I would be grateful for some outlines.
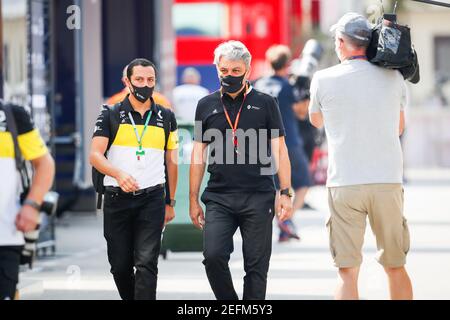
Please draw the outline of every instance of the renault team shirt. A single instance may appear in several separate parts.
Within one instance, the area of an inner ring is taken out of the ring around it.
[[[143,116],[132,108],[128,97],[120,104],[120,124],[116,135],[107,154],[108,161],[115,167],[121,170],[135,178],[138,184],[140,189],[152,187],[166,182],[164,162],[165,156],[165,136],[164,125],[165,117],[169,117],[170,125],[170,133],[167,145],[167,150],[174,150],[178,148],[178,142],[177,123],[173,112],[169,109],[164,109],[162,106],[152,103],[151,109],[146,112]],[[106,137],[110,138],[110,110],[104,109],[98,118],[95,129],[94,136]],[[143,131],[146,119],[150,112],[152,113],[146,132],[142,140],[142,147],[145,153],[142,159],[138,160],[136,153],[139,147],[136,135],[131,121],[129,115],[133,117],[139,136],[141,136]],[[119,187],[117,182],[113,177],[105,176],[104,181],[105,186]],[[139,164],[138,161],[143,161],[143,164]]]
[[[213,192],[275,192],[273,177],[277,172],[271,157],[271,139],[284,136],[285,132],[278,104],[273,97],[249,87],[245,93],[243,92],[234,100],[227,94],[222,95],[219,90],[200,100],[197,106],[194,139],[195,141],[209,144],[208,159],[208,170],[210,177],[206,190]],[[231,126],[227,120],[224,110],[224,104],[228,112],[233,126],[242,105],[242,109],[237,127],[238,153],[235,152]]]
[[[19,199],[19,195],[21,188],[20,178],[16,168],[15,160],[14,145],[12,137],[7,127],[6,116],[2,106],[0,104],[0,176],[2,180],[0,184],[0,246],[19,246],[24,244],[23,234],[16,229],[15,221],[20,208]],[[35,129],[30,116],[23,107],[16,106],[12,106],[12,110],[15,120],[19,136],[18,141],[21,152],[25,160],[34,160],[47,154],[48,150],[37,129]]]

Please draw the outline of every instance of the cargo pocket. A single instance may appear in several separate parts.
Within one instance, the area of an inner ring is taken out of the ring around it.
[[[329,242],[329,247],[331,254],[334,260],[336,257],[336,252],[333,245],[332,236],[333,233],[332,228],[332,221],[331,217],[327,220],[326,226],[328,230]]]
[[[408,225],[407,220],[406,218],[403,218],[403,249],[405,254],[407,254],[409,252],[410,248],[410,234]]]

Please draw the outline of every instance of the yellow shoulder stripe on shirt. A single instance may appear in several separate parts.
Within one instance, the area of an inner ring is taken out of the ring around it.
[[[14,158],[14,147],[12,137],[10,133],[8,132],[0,132],[0,158]]]
[[[164,129],[159,127],[153,126],[148,126],[147,130],[143,138],[142,144],[143,148],[147,149],[151,149],[164,150],[165,140],[165,134]],[[117,146],[132,147],[138,147],[137,138],[132,125],[128,124],[121,124],[116,135],[113,145]],[[169,135],[169,139],[167,147],[169,149],[174,149],[178,148],[178,135],[176,130]],[[141,135],[144,127],[143,125],[138,125],[136,126],[139,136]]]
[[[35,129],[25,134],[19,135],[18,140],[19,146],[23,156],[25,160],[33,160],[38,158],[48,153],[48,150],[37,129]],[[8,132],[0,132],[0,146],[2,146],[0,149],[0,158],[15,158],[13,140],[11,134]]]
[[[173,150],[178,149],[179,141],[178,134],[178,130],[174,130],[176,131],[171,132],[169,136],[167,147],[168,150]]]

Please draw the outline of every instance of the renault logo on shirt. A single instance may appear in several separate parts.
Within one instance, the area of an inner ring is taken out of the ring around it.
[[[163,119],[162,115],[162,111],[160,110],[159,109],[158,115],[159,119]]]
[[[249,110],[253,109],[254,110],[260,110],[260,108],[255,106],[248,105],[247,108]]]

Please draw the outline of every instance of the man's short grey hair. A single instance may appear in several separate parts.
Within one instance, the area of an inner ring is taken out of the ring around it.
[[[359,49],[367,49],[370,43],[366,41],[364,41],[348,36],[345,34],[339,31],[336,31],[336,36],[338,36],[340,38],[344,39],[345,44],[351,48],[349,49],[354,49],[352,50]]]
[[[245,64],[248,70],[251,64],[252,56],[247,48],[242,42],[238,41],[231,40],[221,44],[215,49],[214,54],[214,65],[218,66],[221,58],[223,57],[229,60],[238,61],[242,60]]]

